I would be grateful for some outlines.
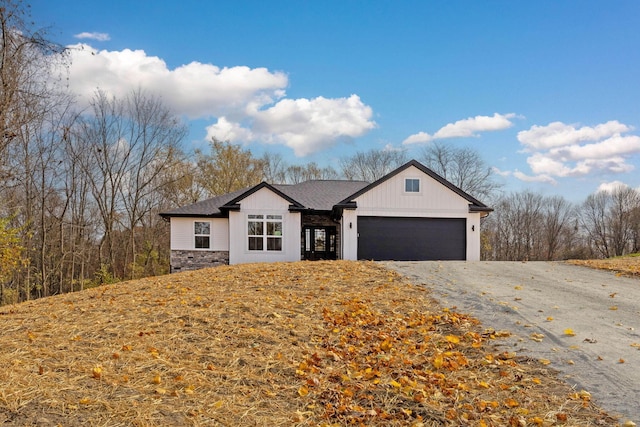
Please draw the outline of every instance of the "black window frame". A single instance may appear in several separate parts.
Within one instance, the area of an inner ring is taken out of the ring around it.
[[[211,221],[194,221],[194,249],[211,249]],[[206,230],[203,228],[206,224]]]
[[[247,250],[251,252],[283,252],[283,229],[284,217],[280,214],[247,214]]]
[[[407,193],[411,194],[420,193],[421,191],[421,183],[419,178],[405,178],[404,183],[404,192]]]

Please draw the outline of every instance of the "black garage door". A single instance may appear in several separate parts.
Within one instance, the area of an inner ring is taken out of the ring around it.
[[[428,218],[358,217],[358,259],[387,260],[407,261],[412,260],[466,260],[466,218]]]

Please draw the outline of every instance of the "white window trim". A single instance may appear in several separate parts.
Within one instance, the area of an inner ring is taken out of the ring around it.
[[[420,177],[405,177],[402,182],[403,184],[403,194],[408,195],[421,195],[422,193],[422,187],[423,189],[422,181]],[[416,180],[418,181],[419,191],[416,192],[412,191],[408,191],[406,190],[407,180]]]
[[[261,253],[280,254],[284,253],[284,215],[281,213],[259,213],[255,213],[247,214],[245,219],[245,237],[246,251],[249,253]],[[259,235],[249,235],[249,222],[262,222],[263,226],[262,227],[263,234]],[[271,235],[267,234],[268,227],[267,225],[269,222],[281,224],[281,235]],[[250,236],[255,238],[262,237],[262,249],[250,249],[249,244],[249,240]],[[268,238],[280,238],[280,249],[274,250],[268,250]],[[250,218],[253,216],[260,216],[263,218]],[[280,217],[278,218],[268,218],[271,217]]]
[[[197,220],[193,222],[193,226],[194,236],[193,245],[195,250],[211,250],[212,244],[212,222],[210,221]],[[196,234],[195,231],[195,224],[198,223],[204,223],[208,224],[209,228],[209,233],[207,234]],[[209,239],[209,243],[208,247],[204,248],[197,247],[196,242],[196,238],[199,237],[208,237]]]

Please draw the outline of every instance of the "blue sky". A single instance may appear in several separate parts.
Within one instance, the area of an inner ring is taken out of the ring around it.
[[[211,135],[242,144],[258,155],[267,150],[281,153],[290,164],[314,161],[327,166],[341,157],[373,148],[407,150],[409,157],[418,159],[423,148],[434,142],[476,149],[496,171],[507,192],[528,189],[548,195],[560,195],[579,203],[589,194],[620,182],[640,189],[640,2],[636,1],[334,1],[151,1],[31,0],[32,16],[39,25],[49,25],[52,39],[73,47],[70,86],[84,103],[98,87],[117,95],[140,86],[162,97],[169,107],[188,121],[191,131],[185,148],[205,147]]]

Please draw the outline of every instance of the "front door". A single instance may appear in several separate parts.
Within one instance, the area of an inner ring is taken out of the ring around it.
[[[336,260],[336,227],[326,226],[304,226],[303,231],[304,259],[309,260]]]

